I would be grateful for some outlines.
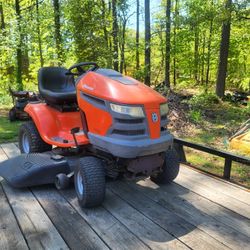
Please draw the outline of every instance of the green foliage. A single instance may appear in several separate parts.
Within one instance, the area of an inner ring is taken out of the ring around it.
[[[202,116],[201,112],[196,110],[191,110],[193,111],[189,112],[189,117],[193,122],[197,123],[201,121],[202,120]]]
[[[214,104],[218,104],[220,101],[218,97],[214,94],[210,93],[206,94],[207,93],[202,93],[204,94],[194,95],[188,102],[192,109],[193,110],[197,111],[205,109],[210,107]]]
[[[224,1],[200,0],[179,0],[172,1],[171,44],[171,63],[170,67],[171,83],[175,72],[177,86],[187,84],[198,88],[205,87],[206,72],[209,65],[208,84],[208,89],[215,84],[217,72],[218,58],[221,33],[221,25],[227,14],[223,11]],[[15,11],[15,1],[11,1],[1,1],[3,9],[4,21],[4,26],[1,15],[0,22],[0,93],[7,93],[8,86],[17,87],[16,77],[17,73],[17,48],[21,36],[23,41],[22,46],[23,64],[22,73],[24,88],[33,90],[37,89],[37,72],[41,65],[41,60],[39,52],[39,36],[40,38],[44,66],[54,66],[59,64],[56,51],[53,1],[49,0],[39,1],[39,9],[37,14],[35,0],[19,0],[21,9],[20,31],[18,27],[17,18]],[[111,1],[103,0],[66,0],[60,1],[60,14],[62,45],[65,60],[62,65],[68,67],[74,63],[82,61],[95,61],[103,67],[112,67],[113,50],[112,27],[112,10]],[[243,0],[233,4],[230,46],[227,77],[227,88],[236,88],[246,90],[250,90],[250,63],[249,46],[250,38],[249,34],[250,24],[246,18],[247,14],[247,1]],[[135,1],[129,0],[117,0],[119,54],[117,60],[121,61],[121,44],[125,40],[125,59],[123,72],[135,77],[139,80],[144,81],[145,72],[144,65],[144,31],[143,22],[141,22],[139,47],[140,57],[140,70],[135,70]],[[161,1],[161,5],[156,12],[152,11],[151,34],[151,84],[156,85],[164,80],[165,48],[165,25],[166,19],[165,14],[166,1]],[[122,37],[122,24],[126,21],[125,38]],[[144,19],[142,0],[141,2],[140,20]],[[155,5],[155,1],[151,1],[151,6]],[[212,21],[212,29],[210,35],[210,25]],[[210,53],[210,62],[207,61]],[[40,35],[37,31],[40,27]]]

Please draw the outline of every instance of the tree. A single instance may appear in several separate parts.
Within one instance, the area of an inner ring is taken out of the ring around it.
[[[150,17],[150,2],[149,0],[145,0],[145,78],[144,83],[149,86],[150,86],[151,76],[151,43],[150,45],[151,40],[151,36]]]
[[[4,30],[5,29],[5,25],[4,14],[3,9],[2,2],[0,2],[0,16],[1,26],[1,30]]]
[[[38,0],[36,0],[36,20],[37,32],[38,42],[39,50],[40,64],[42,68],[44,64],[44,61],[42,51],[42,44],[41,37],[40,24],[39,9],[39,4]]]
[[[170,52],[171,48],[170,41],[171,17],[170,15],[171,11],[171,0],[167,0],[166,13],[166,51],[165,68],[165,85],[168,87],[170,87]]]
[[[139,70],[140,64],[139,49],[139,18],[140,14],[139,9],[140,4],[139,0],[136,0],[136,70]]]
[[[54,19],[55,35],[56,49],[58,61],[58,65],[61,65],[63,62],[63,57],[62,40],[61,32],[60,15],[60,7],[59,0],[53,0],[54,14]]]
[[[225,85],[227,72],[228,56],[230,41],[231,20],[231,14],[232,0],[226,0],[225,6],[225,10],[226,16],[224,22],[223,20],[221,36],[220,48],[219,61],[217,77],[216,86],[216,95],[220,97],[224,96],[225,89]]]
[[[118,58],[119,58],[118,53],[118,29],[117,12],[117,2],[116,0],[112,0],[112,12],[113,24],[112,28],[113,46],[113,66],[114,70],[118,71],[119,67]]]
[[[213,23],[214,17],[211,17],[209,29],[209,34],[207,50],[207,66],[206,73],[205,88],[205,92],[207,92],[208,88],[209,76],[210,70],[210,66],[211,50],[212,35],[213,31]],[[212,6],[213,4],[213,0],[212,1]]]
[[[177,70],[176,56],[177,52],[176,54],[177,46],[177,36],[178,20],[179,13],[178,8],[178,0],[175,0],[175,4],[174,17],[174,22],[173,39],[173,48],[174,46],[173,53],[174,51],[173,60],[173,82],[174,86],[176,86]]]
[[[22,48],[23,38],[21,26],[21,15],[20,4],[19,0],[15,0],[15,7],[17,22],[18,34],[19,32],[18,42],[16,50],[16,59],[17,63],[16,78],[17,86],[18,90],[23,90],[22,72],[22,63],[23,59],[22,52]]]
[[[119,37],[120,55],[120,73],[123,73],[123,71],[125,67],[125,39],[127,22],[130,16],[128,16],[128,5],[126,0],[121,0],[118,6],[118,14],[120,26],[118,30],[119,30]]]

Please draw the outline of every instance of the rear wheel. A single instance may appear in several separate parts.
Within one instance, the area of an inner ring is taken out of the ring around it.
[[[173,149],[169,149],[171,150],[167,150],[164,163],[163,166],[163,171],[160,173],[156,175],[150,177],[152,181],[158,184],[164,184],[171,183],[177,176],[179,172],[179,161],[178,156],[175,150]]]
[[[105,172],[103,162],[99,159],[95,157],[88,156],[80,159],[78,165],[75,170],[74,177],[75,188],[76,192],[79,202],[82,207],[93,207],[101,205],[104,199],[105,195]]]
[[[19,148],[22,154],[23,153],[32,153],[50,151],[52,148],[52,146],[43,141],[33,121],[29,121],[23,124],[22,124],[19,130]]]
[[[11,122],[16,120],[17,116],[16,118],[16,111],[14,107],[11,109],[10,108],[9,115],[9,121],[11,121]]]

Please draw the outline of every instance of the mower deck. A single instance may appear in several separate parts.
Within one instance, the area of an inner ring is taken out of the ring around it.
[[[41,185],[46,184],[54,183],[56,175],[60,173],[68,174],[70,172],[70,168],[65,158],[54,156],[54,158],[49,154],[44,154],[38,153],[40,154],[23,154],[10,159],[5,161],[6,162],[1,163],[0,170],[0,174],[11,186],[19,188]]]

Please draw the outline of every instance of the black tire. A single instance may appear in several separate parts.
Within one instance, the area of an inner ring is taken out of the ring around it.
[[[87,156],[80,159],[78,165],[75,170],[74,177],[75,188],[76,192],[79,202],[82,207],[95,207],[101,205],[105,197],[105,171],[103,162],[99,159],[95,157]],[[81,187],[82,184],[82,189]]]
[[[10,109],[9,114],[9,121],[11,122],[15,121],[17,117],[16,118],[16,113],[15,108],[11,108],[13,109]]]
[[[163,166],[163,171],[155,176],[152,176],[150,177],[152,181],[158,184],[167,184],[172,182],[177,176],[179,172],[179,165],[180,167],[178,155],[174,149],[169,149],[171,150],[167,150],[164,163]]]
[[[33,121],[28,121],[20,126],[19,133],[19,148],[22,154],[23,153],[36,153],[48,151],[52,150],[52,146],[43,141]]]
[[[66,174],[62,173],[61,173],[57,175],[56,176],[55,181],[55,185],[58,190],[62,190],[68,188],[70,184],[70,179]]]

